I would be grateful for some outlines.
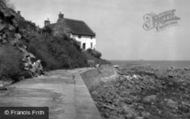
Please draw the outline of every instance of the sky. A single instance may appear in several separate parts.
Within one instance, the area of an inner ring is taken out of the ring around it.
[[[190,60],[190,56],[189,54],[190,48],[189,43],[190,45],[190,0],[9,0],[15,5],[15,9],[21,11],[22,16],[26,19],[34,22],[41,27],[43,27],[45,19],[49,18],[52,24],[57,21],[58,15],[61,11],[64,15],[64,17],[74,19],[81,20],[85,21],[88,25],[96,34],[97,44],[96,49],[101,52],[104,58],[110,60]],[[158,14],[175,8],[175,15],[180,18],[177,25],[166,28],[161,31],[157,31],[154,29],[148,31],[144,30],[142,26],[146,22],[142,19],[144,15],[150,13]]]

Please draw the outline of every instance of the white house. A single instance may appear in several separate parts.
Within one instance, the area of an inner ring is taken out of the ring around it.
[[[95,36],[90,36],[78,34],[72,34],[70,35],[72,39],[73,38],[80,42],[81,49],[85,49],[85,50],[89,48],[94,49],[95,49],[96,45],[96,40]]]
[[[51,25],[49,20],[45,20],[45,26],[50,26],[54,31],[55,32],[61,32],[55,27],[60,27],[61,24],[65,30],[69,33],[71,38],[73,38],[79,42],[80,42],[81,49],[84,49],[85,50],[89,48],[91,49],[95,49],[96,47],[96,35],[84,21],[71,19],[65,18],[64,17],[64,16],[61,12],[58,16],[58,18],[57,23],[52,24]]]

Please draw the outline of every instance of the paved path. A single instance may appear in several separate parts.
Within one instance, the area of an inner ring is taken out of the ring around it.
[[[15,106],[19,106],[24,107],[22,106],[39,107],[48,106],[49,108],[49,115],[50,119],[101,119],[99,112],[96,107],[80,75],[80,73],[88,69],[77,69],[75,70],[60,70],[49,72],[48,71],[47,75],[41,78],[36,78],[24,80],[11,86],[14,88],[10,90],[8,94],[4,96],[0,96],[0,107]]]

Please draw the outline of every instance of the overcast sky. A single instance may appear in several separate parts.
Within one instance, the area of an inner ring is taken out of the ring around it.
[[[149,60],[190,60],[190,18],[190,0],[12,0],[10,1],[15,4],[16,10],[20,10],[22,15],[28,20],[30,20],[34,22],[42,27],[45,19],[49,18],[52,23],[56,21],[58,17],[58,14],[61,10],[66,18],[76,19],[85,21],[97,35],[97,49],[103,54],[103,58],[110,60],[142,60],[140,59]],[[155,31],[155,29],[149,31],[145,31],[142,26],[144,22],[143,16],[148,13],[153,13],[158,14],[171,9],[176,9],[175,15],[181,18],[176,26],[170,27],[158,32]]]

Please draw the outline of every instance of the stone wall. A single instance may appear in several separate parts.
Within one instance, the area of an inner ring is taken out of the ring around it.
[[[117,72],[115,68],[111,65],[101,65],[98,69],[98,70],[103,78],[104,82],[106,78],[107,79],[109,77],[116,76],[114,75],[118,73]]]
[[[116,71],[114,67],[111,65],[102,65],[98,68],[92,69],[85,72],[81,74],[81,76],[83,79],[86,85],[89,90],[90,91],[91,91],[99,85],[100,83],[109,81],[114,80],[115,80],[117,76],[118,76]]]

